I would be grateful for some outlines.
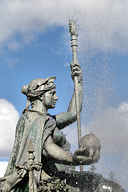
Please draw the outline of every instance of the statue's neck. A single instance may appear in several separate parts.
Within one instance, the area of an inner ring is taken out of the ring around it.
[[[35,103],[32,104],[32,109],[38,111],[42,113],[47,114],[47,108],[44,106],[42,101],[41,100],[37,100],[33,102]]]

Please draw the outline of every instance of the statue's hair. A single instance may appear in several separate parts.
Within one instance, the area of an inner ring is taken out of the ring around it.
[[[46,92],[54,88],[55,88],[54,80],[57,78],[54,77],[49,77],[45,79],[40,78],[42,79],[35,79],[31,81],[28,85],[24,85],[22,88],[22,92],[25,96],[26,94],[27,100],[27,104],[26,108],[29,108],[30,102],[31,102],[37,99],[38,97],[38,96],[42,95]]]
[[[27,95],[28,91],[28,85],[24,85],[22,88],[22,93],[26,95]]]
[[[31,81],[28,85],[24,85],[22,88],[22,93],[26,95],[28,97],[36,97],[43,94],[43,93],[52,89],[55,88],[55,84],[54,83],[55,77],[48,77],[50,78],[42,79],[35,79]]]

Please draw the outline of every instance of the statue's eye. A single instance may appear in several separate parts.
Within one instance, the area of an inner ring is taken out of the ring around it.
[[[53,95],[57,92],[53,91],[52,94]]]
[[[54,95],[54,93],[52,92],[50,92],[50,95]]]

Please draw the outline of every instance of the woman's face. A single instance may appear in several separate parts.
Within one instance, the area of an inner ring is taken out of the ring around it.
[[[58,98],[56,94],[56,89],[52,89],[50,90],[45,93],[44,94],[44,99],[43,103],[47,109],[54,108],[57,100],[58,100]]]

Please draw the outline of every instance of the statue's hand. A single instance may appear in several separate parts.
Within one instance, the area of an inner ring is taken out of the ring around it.
[[[74,77],[77,76],[78,78],[78,82],[81,83],[83,82],[82,71],[79,63],[77,59],[76,62],[77,63],[72,63],[70,64],[71,72],[72,79],[74,80]]]
[[[100,156],[100,152],[101,151],[97,150],[92,153],[91,151],[88,155],[86,151],[76,150],[73,155],[73,159],[74,163],[84,165],[89,165],[95,163],[99,160]]]

